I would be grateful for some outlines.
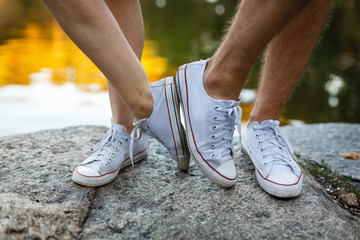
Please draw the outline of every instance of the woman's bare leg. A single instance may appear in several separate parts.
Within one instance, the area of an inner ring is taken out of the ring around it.
[[[128,108],[137,119],[149,117],[152,111],[153,104],[153,100],[146,74],[137,56],[132,49],[116,19],[105,1],[99,0],[94,0],[90,2],[85,0],[78,0],[74,1],[68,0],[59,1],[55,0],[43,0],[43,1],[63,29],[72,40],[92,61],[102,72],[106,77],[113,87],[111,91],[115,90]]]
[[[128,1],[124,0],[120,1],[114,0],[106,0],[107,4],[118,23],[129,44],[140,61],[141,59],[145,37],[144,26],[141,8],[139,1]],[[135,118],[134,116],[123,101],[110,81],[107,81],[109,95],[111,108],[112,112],[113,123],[123,125],[127,130],[129,134],[133,128],[133,122]]]

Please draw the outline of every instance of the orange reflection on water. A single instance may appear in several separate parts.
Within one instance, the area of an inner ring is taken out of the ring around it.
[[[49,80],[55,84],[61,84],[67,82],[75,82],[80,89],[88,91],[100,90],[106,90],[106,80],[104,76],[98,69],[72,42],[54,20],[45,27],[41,27],[35,23],[28,23],[22,33],[22,37],[8,40],[5,44],[0,46],[0,86],[11,84],[17,84],[26,85],[31,84],[31,74],[40,72],[47,74]],[[156,50],[153,42],[146,40],[143,53],[142,63],[148,75],[149,80],[152,82],[160,79],[167,71],[168,66],[165,58],[156,55]]]
[[[68,82],[74,82],[80,90],[89,91],[103,91],[107,90],[106,79],[98,69],[77,47],[65,34],[55,21],[51,21],[46,27],[41,26],[35,23],[28,23],[22,33],[22,37],[8,40],[5,44],[0,46],[0,86],[12,84],[30,85],[34,76],[43,76],[42,80],[50,81],[54,84],[58,85]],[[154,82],[164,77],[169,73],[175,73],[176,69],[170,69],[166,58],[157,55],[156,47],[153,41],[146,40],[144,46],[142,62],[150,82]],[[252,104],[242,104],[243,114],[243,121],[247,121],[251,112]],[[41,73],[37,75],[33,73]]]

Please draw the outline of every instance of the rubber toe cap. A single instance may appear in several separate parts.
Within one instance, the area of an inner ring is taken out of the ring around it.
[[[233,160],[230,160],[226,162],[217,167],[216,170],[218,172],[225,177],[229,179],[233,180],[237,178],[237,171],[234,164]]]
[[[283,185],[290,185],[295,184],[299,181],[299,177],[295,175],[293,171],[288,167],[287,166],[279,167],[277,165],[276,169],[270,171],[270,172],[267,179],[275,183]]]
[[[99,172],[93,169],[89,168],[85,166],[79,166],[76,170],[78,173],[84,176],[94,177],[96,176],[100,176]]]

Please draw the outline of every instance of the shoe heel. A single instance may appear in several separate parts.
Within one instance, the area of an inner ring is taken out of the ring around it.
[[[165,91],[167,104],[168,108],[169,118],[176,148],[178,167],[181,170],[187,171],[189,169],[190,157],[189,151],[186,142],[186,137],[185,132],[181,123],[180,116],[180,107],[179,100],[176,88],[175,81],[174,77],[167,77],[165,81]]]

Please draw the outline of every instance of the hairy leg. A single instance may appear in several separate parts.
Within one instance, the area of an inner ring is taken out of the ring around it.
[[[249,125],[255,121],[261,122],[267,119],[279,119],[280,114],[287,100],[298,80],[319,38],[321,32],[325,24],[332,2],[331,0],[312,0],[309,3],[284,29],[271,40],[266,51],[264,66],[257,98],[250,116]]]
[[[144,26],[142,15],[141,8],[139,1],[128,1],[124,0],[120,1],[114,0],[106,0],[106,2],[127,40],[139,60],[141,60],[145,37]],[[120,96],[110,81],[107,81],[108,89],[113,120],[114,123],[123,125],[127,130],[129,134],[133,128],[133,122],[135,118],[133,114],[122,100]]]
[[[243,0],[240,5],[237,13],[230,29],[219,49],[210,60],[204,74],[204,85],[207,92],[210,96],[216,99],[237,99],[251,68],[259,55],[270,40],[299,12],[306,6],[309,0]]]
[[[102,72],[110,82],[128,108],[134,115],[138,119],[149,117],[152,111],[153,101],[146,73],[139,60],[126,39],[114,16],[105,1],[101,0],[94,0],[90,3],[86,0],[78,0],[74,1],[70,0],[59,1],[55,0],[42,0],[63,29],[72,40],[90,59]]]

